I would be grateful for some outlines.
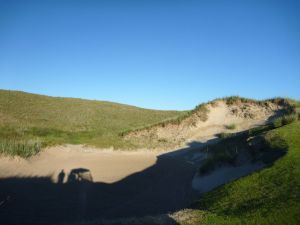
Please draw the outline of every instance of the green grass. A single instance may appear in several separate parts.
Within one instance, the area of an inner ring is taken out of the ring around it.
[[[26,158],[31,156],[34,155],[39,152],[42,146],[39,140],[21,140],[13,139],[7,140],[9,139],[2,139],[4,140],[0,140],[0,154],[5,155],[13,156],[16,155]]]
[[[287,148],[287,154],[280,158],[267,168],[246,177],[220,187],[211,192],[205,194],[199,202],[199,214],[204,218],[200,224],[209,225],[209,224],[248,225],[254,225],[258,224],[263,225],[295,225],[300,224],[300,130],[300,122],[295,122],[267,132],[265,137],[272,149],[281,148]]]
[[[277,128],[282,126],[285,125],[292,123],[298,120],[299,115],[297,116],[298,115],[294,113],[292,114],[286,115],[275,119],[273,122],[274,129],[275,128]]]
[[[95,101],[71,98],[65,98],[51,97],[21,92],[0,90],[0,139],[4,146],[10,146],[10,148],[5,147],[4,151],[2,146],[1,153],[25,156],[29,155],[29,149],[23,154],[20,146],[26,146],[34,140],[39,140],[41,147],[66,143],[77,144],[88,144],[100,147],[129,148],[136,148],[133,144],[123,139],[119,134],[127,130],[141,128],[173,118],[177,118],[182,116],[187,112],[150,110],[121,104],[101,101]],[[19,146],[12,152],[13,146]],[[35,152],[37,148],[33,148],[31,152]],[[23,145],[15,143],[23,143]]]
[[[237,129],[235,128],[237,127],[236,124],[232,123],[232,124],[225,125],[225,128],[231,130]]]
[[[154,127],[164,127],[168,125],[169,124],[179,124],[185,119],[189,117],[194,114],[198,114],[196,115],[201,119],[199,120],[206,121],[208,118],[208,113],[209,111],[206,106],[208,104],[206,103],[205,103],[197,105],[193,110],[181,112],[183,113],[177,117],[170,118],[154,124],[149,124],[148,126],[138,127],[140,128],[127,129],[119,135],[124,136],[131,132],[136,132],[142,130],[148,130]]]
[[[127,105],[101,101],[86,100],[73,98],[68,98],[52,97],[27,93],[23,92],[0,90],[0,139],[2,143],[31,143],[34,140],[38,140],[41,147],[66,143],[75,144],[87,144],[106,148],[113,147],[116,149],[129,149],[141,147],[122,137],[126,133],[139,130],[148,129],[154,126],[160,126],[164,127],[168,124],[178,124],[186,118],[192,115],[196,115],[203,121],[207,120],[208,110],[205,104],[201,104],[189,111],[165,111],[145,109]],[[26,153],[22,154],[19,149],[23,148],[16,147],[16,151],[7,151],[6,154],[21,155],[31,155]],[[11,144],[11,146],[18,146],[20,145]],[[2,154],[7,150],[1,150]],[[227,101],[232,101],[230,97]],[[285,100],[277,100],[280,102]],[[255,102],[255,100],[250,101]]]
[[[242,103],[256,104],[261,105],[268,105],[269,102],[284,106],[292,106],[290,109],[290,113],[294,111],[294,107],[295,109],[299,104],[299,102],[295,100],[287,98],[281,98],[279,97],[270,99],[262,100],[257,100],[248,98],[244,98],[239,96],[231,96],[229,97],[219,98],[215,100],[224,100],[228,106],[229,105],[230,105]]]
[[[121,133],[121,136],[124,136],[131,132],[136,132],[141,130],[150,129],[154,127],[164,127],[169,124],[178,124],[185,119],[190,116],[194,114],[195,114],[203,121],[207,121],[208,117],[209,110],[207,109],[207,105],[210,104],[214,107],[217,106],[217,101],[225,101],[227,105],[232,105],[234,104],[245,103],[263,105],[268,105],[270,102],[276,104],[286,107],[287,113],[294,113],[294,109],[298,103],[298,101],[290,99],[284,98],[276,98],[264,100],[258,100],[240,97],[241,96],[232,96],[230,97],[218,98],[206,103],[203,103],[196,106],[193,110],[187,111],[186,111],[179,116],[162,121],[155,124],[151,124],[147,126],[140,127],[136,129],[128,129]],[[235,129],[234,124],[233,126],[234,128],[227,128],[230,129]]]

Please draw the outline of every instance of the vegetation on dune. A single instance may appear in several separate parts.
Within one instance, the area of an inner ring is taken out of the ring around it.
[[[291,123],[297,120],[298,118],[297,119],[297,114],[289,114],[291,115],[287,115],[277,118],[273,121],[273,125],[275,128],[280,127],[284,125],[290,124]]]
[[[266,133],[275,128],[271,125],[265,125],[253,128],[247,131],[236,133],[222,133],[218,136],[223,139],[218,143],[207,147],[206,151],[207,155],[202,165],[199,169],[200,174],[204,174],[212,171],[217,167],[227,165],[235,165],[238,163],[238,159],[239,155],[248,155],[252,162],[258,161],[262,161],[267,164],[271,163],[286,153],[286,148],[284,140],[280,137],[276,137],[277,140],[275,140],[266,138]],[[280,149],[273,149],[273,143],[274,141],[283,143]]]
[[[9,139],[2,139],[4,140],[0,140],[0,154],[7,155],[17,155],[25,158],[34,155],[39,152],[42,146],[39,140],[25,140]]]
[[[10,91],[0,90],[0,143],[4,146],[10,146],[9,151],[7,147],[2,147],[1,154],[29,156],[35,153],[42,147],[53,145],[68,143],[73,144],[87,144],[107,148],[111,147],[119,149],[124,148],[128,149],[139,147],[128,139],[122,137],[128,133],[151,128],[155,126],[159,126],[164,127],[170,124],[179,124],[184,120],[195,115],[203,121],[207,120],[208,114],[207,104],[214,105],[215,101],[208,103],[198,105],[195,109],[188,111],[164,111],[144,109],[126,105],[108,102],[87,100],[72,98],[51,97],[15,91]],[[242,98],[233,97],[225,98],[227,102],[242,101],[247,101]],[[281,104],[285,104],[287,100],[281,99],[274,99]],[[38,142],[38,147],[31,147],[33,142]],[[20,153],[22,148],[27,149],[25,154]]]
[[[148,130],[154,127],[164,127],[171,124],[172,125],[176,125],[180,124],[183,120],[195,114],[201,119],[199,120],[206,121],[208,118],[208,111],[207,106],[206,108],[207,103],[203,104],[201,104],[195,107],[193,110],[181,112],[183,113],[177,117],[172,118],[164,120],[160,122],[153,124],[151,124],[147,126],[143,126],[136,129],[129,129],[125,131],[120,134],[121,136],[125,136],[130,133],[133,132],[138,132],[142,130]]]
[[[226,102],[227,105],[231,105],[235,104],[244,103],[263,105],[268,105],[269,102],[283,106],[291,106],[290,111],[290,113],[294,112],[294,111],[297,106],[298,102],[294,100],[286,98],[281,98],[279,97],[270,99],[262,100],[257,100],[248,98],[244,98],[239,96],[231,96],[229,97],[219,98],[213,101],[215,101],[222,100]]]
[[[298,103],[297,101],[291,99],[281,98],[276,98],[264,100],[259,100],[244,98],[237,96],[232,96],[230,97],[218,98],[208,102],[197,105],[193,110],[187,111],[181,115],[177,117],[169,119],[147,126],[140,127],[136,129],[128,129],[121,133],[121,136],[125,136],[132,132],[138,132],[142,130],[148,130],[154,127],[164,127],[170,124],[174,124],[177,125],[181,123],[185,119],[191,116],[196,114],[202,121],[206,121],[208,119],[208,115],[209,111],[207,107],[209,104],[214,107],[216,107],[219,101],[224,101],[227,105],[231,105],[243,103],[257,104],[260,105],[265,106],[271,103],[277,104],[281,106],[286,106],[287,114],[291,114],[295,113],[295,109]],[[224,126],[228,129],[234,129],[237,127],[233,124]]]
[[[232,124],[225,125],[225,128],[231,130],[237,129],[235,128],[237,127],[236,124],[232,123]]]
[[[266,132],[265,137],[271,149],[278,149],[287,148],[286,155],[273,163],[270,167],[238,180],[220,187],[211,192],[205,194],[197,204],[199,209],[198,213],[203,219],[200,224],[206,225],[211,224],[238,225],[242,224],[249,225],[254,225],[258,224],[263,225],[277,225],[288,224],[292,225],[299,224],[300,220],[300,161],[300,122],[295,122],[285,126]]]
[[[1,147],[1,153],[13,155],[28,156],[35,153],[40,148],[32,147],[32,143],[38,140],[40,146],[44,147],[46,146],[66,143],[77,144],[88,144],[100,147],[129,148],[134,148],[133,144],[121,138],[119,134],[126,130],[151,125],[170,118],[177,118],[186,112],[150,110],[126,105],[107,102],[86,100],[71,98],[58,98],[26,93],[22,92],[0,90],[0,139]],[[22,153],[22,148],[27,149],[26,153]]]

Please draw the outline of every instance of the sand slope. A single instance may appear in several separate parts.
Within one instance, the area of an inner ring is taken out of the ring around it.
[[[172,148],[174,149],[186,146],[189,143],[194,141],[205,142],[216,137],[217,134],[224,132],[237,132],[246,130],[259,125],[267,123],[273,120],[274,118],[283,114],[288,106],[281,105],[271,102],[266,102],[265,104],[241,102],[237,104],[228,105],[225,101],[219,100],[207,104],[204,106],[206,111],[204,116],[204,112],[196,112],[179,123],[170,123],[163,125],[158,125],[150,128],[129,132],[125,138],[137,144],[137,145],[166,150]],[[235,130],[230,130],[225,127],[230,124],[235,124],[236,126]]]

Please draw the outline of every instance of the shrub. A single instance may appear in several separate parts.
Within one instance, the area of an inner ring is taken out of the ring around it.
[[[280,127],[284,125],[286,125],[292,123],[297,120],[297,118],[296,114],[289,114],[291,115],[286,115],[275,119],[273,122],[273,127],[276,128]],[[299,118],[299,115],[298,116]]]
[[[228,105],[232,105],[241,101],[241,98],[238,96],[233,96],[226,98],[226,104]]]
[[[300,120],[300,113],[298,113],[298,120]]]
[[[232,124],[225,125],[226,129],[228,129],[232,130],[236,129],[236,124],[232,123]]]
[[[291,114],[291,115],[284,116],[282,120],[282,124],[285,125],[289,124],[297,120],[297,118],[295,114]]]
[[[222,139],[228,138],[234,136],[234,134],[232,133],[227,133],[223,132],[217,135],[217,136]]]

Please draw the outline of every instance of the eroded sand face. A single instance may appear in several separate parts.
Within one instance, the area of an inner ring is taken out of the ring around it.
[[[58,182],[58,178],[59,174],[62,170],[65,173],[63,181],[65,183],[71,170],[81,168],[89,170],[94,182],[99,182],[112,183],[122,179],[132,174],[143,170],[155,164],[158,153],[141,151],[142,152],[126,152],[107,150],[101,150],[79,145],[66,145],[55,147],[47,148],[37,155],[27,160],[19,158],[15,158],[1,157],[0,170],[0,178],[15,177],[48,176],[52,177],[53,182]]]

